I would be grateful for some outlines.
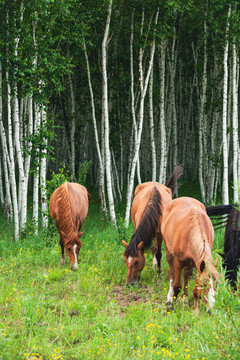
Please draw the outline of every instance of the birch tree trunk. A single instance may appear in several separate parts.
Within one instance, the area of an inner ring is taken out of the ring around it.
[[[39,151],[38,144],[35,150],[35,156],[36,156],[35,160],[36,166],[34,170],[33,189],[33,221],[35,225],[35,235],[38,235],[38,228],[39,208]],[[40,111],[38,106],[36,102],[35,103],[35,117],[34,132],[36,136],[39,132],[41,119],[40,118]]]
[[[143,126],[144,110],[144,104],[146,93],[148,87],[150,75],[152,70],[154,54],[155,54],[155,39],[154,39],[151,46],[149,63],[145,78],[144,80],[143,67],[143,48],[140,48],[139,64],[140,80],[139,78],[140,84],[140,103],[139,118],[139,122],[137,134],[137,141],[135,141],[134,155],[133,158],[130,176],[130,180],[128,185],[127,194],[127,200],[125,216],[125,223],[128,227],[129,222],[131,202],[133,193],[134,179],[137,161],[139,156],[139,151],[141,142],[141,138]],[[155,26],[157,25],[159,12],[158,10],[155,19]]]
[[[155,140],[154,127],[153,108],[153,69],[152,67],[149,84],[149,112],[150,132],[151,145],[152,155],[152,181],[156,181],[156,151]]]
[[[159,120],[161,144],[160,145],[160,160],[159,181],[160,183],[165,184],[166,180],[166,176],[167,156],[167,140],[166,136],[165,117],[165,69],[166,47],[166,43],[164,39],[159,47],[160,53],[159,69],[160,83],[160,115],[159,113],[160,118]]]
[[[5,205],[4,204],[7,214],[8,221],[12,221],[12,205],[10,189],[9,175],[8,164],[10,164],[10,160],[9,158],[7,144],[7,140],[4,126],[3,125],[3,119],[2,114],[3,110],[2,101],[2,66],[0,61],[0,129],[2,148],[2,157],[4,174],[5,182],[6,200],[4,201]],[[2,181],[2,176],[1,179]],[[2,194],[1,197],[3,196]]]
[[[12,126],[11,105],[11,90],[8,71],[6,72],[7,88],[7,97],[8,119],[8,136],[9,154],[10,164],[9,162],[10,170],[10,181],[12,192],[12,196],[14,215],[14,236],[15,240],[19,240],[19,216],[18,207],[17,194],[17,190],[15,174],[15,161],[14,156],[13,141]]]
[[[76,179],[75,172],[75,140],[76,120],[76,108],[74,94],[72,79],[71,75],[72,74],[68,73],[69,84],[70,90],[70,95],[71,111],[70,109],[71,115],[71,129],[70,133],[71,149],[71,172],[74,180]]]
[[[223,204],[229,204],[229,194],[228,189],[229,191],[228,178],[228,155],[227,132],[227,116],[228,82],[228,55],[229,43],[228,38],[229,24],[229,20],[231,12],[231,8],[230,6],[228,13],[228,17],[226,29],[226,37],[224,53],[223,65],[224,69],[223,88],[223,103],[222,126],[222,134],[223,156],[223,168],[222,191],[222,198]]]
[[[46,183],[47,162],[47,143],[48,141],[46,137],[44,140],[44,148],[42,151],[41,160],[40,175],[41,195],[41,200],[42,220],[42,227],[43,229],[47,227],[48,226],[47,205]],[[46,122],[46,113],[45,109],[42,109],[41,112],[42,126],[45,126]]]
[[[94,96],[92,86],[90,69],[87,51],[86,44],[84,36],[83,37],[83,46],[86,63],[87,69],[88,82],[91,100],[92,116],[94,131],[96,146],[98,158],[99,166],[99,193],[101,201],[101,208],[103,216],[106,217],[107,213],[106,204],[105,192],[104,187],[104,168],[103,164],[101,151],[100,148],[98,131],[97,126]]]
[[[116,228],[116,219],[114,203],[112,184],[111,173],[111,156],[109,142],[109,120],[108,97],[108,90],[107,67],[107,50],[109,35],[109,30],[111,17],[112,7],[112,0],[110,0],[108,7],[108,12],[102,45],[102,62],[103,84],[103,111],[105,123],[105,143],[106,165],[106,172],[107,186],[108,196],[110,215],[111,221]]]
[[[238,150],[239,146],[238,139],[238,96],[237,75],[237,60],[238,62],[235,41],[232,46],[233,56],[232,78],[232,82],[233,88],[232,87],[233,103],[232,119],[233,139],[233,185],[234,199],[234,203],[238,203],[239,199],[238,192],[239,181],[238,176]]]
[[[205,133],[204,129],[205,125],[205,107],[206,101],[207,79],[207,32],[206,15],[205,13],[204,28],[204,60],[203,67],[202,86],[200,94],[200,98],[199,121],[199,179],[202,201],[204,204],[206,201],[206,196],[204,176],[204,164],[207,160],[204,155],[204,144],[205,140],[204,139]]]

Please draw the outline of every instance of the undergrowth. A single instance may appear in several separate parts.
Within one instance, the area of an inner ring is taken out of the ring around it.
[[[146,253],[146,266],[141,275],[141,288],[127,288],[125,284],[126,280],[126,267],[122,255],[124,249],[121,243],[122,236],[129,242],[133,229],[132,224],[128,229],[120,228],[119,232],[102,219],[98,204],[93,201],[90,207],[90,212],[82,228],[87,230],[82,239],[83,244],[79,257],[79,267],[77,272],[70,271],[68,260],[64,268],[60,266],[60,249],[56,228],[49,232],[41,233],[36,237],[31,229],[26,229],[24,238],[16,243],[12,239],[11,232],[4,218],[0,223],[1,238],[0,245],[0,360],[36,359],[65,359],[120,359],[129,360],[141,358],[146,359],[207,359],[239,359],[239,334],[240,316],[239,292],[233,293],[225,282],[222,272],[213,312],[207,312],[203,305],[199,315],[193,315],[193,300],[192,289],[194,285],[194,279],[190,282],[189,293],[189,306],[184,305],[180,296],[172,311],[168,312],[165,305],[168,289],[167,261],[164,248],[162,262],[162,276],[160,280],[153,270],[151,252]],[[223,246],[223,230],[215,233],[214,259]],[[222,266],[219,261],[219,272]]]

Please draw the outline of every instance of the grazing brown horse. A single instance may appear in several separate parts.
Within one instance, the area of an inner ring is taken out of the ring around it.
[[[207,303],[209,307],[213,306],[215,299],[214,297],[215,293],[213,282],[218,279],[219,275],[213,264],[212,251],[214,236],[214,232],[212,224],[206,212],[205,206],[197,200],[189,197],[180,197],[169,202],[164,209],[162,219],[162,234],[166,249],[167,260],[169,265],[169,274],[170,286],[167,298],[167,303],[171,308],[173,304],[173,297],[177,298],[178,294],[182,288],[181,281],[181,274],[183,269],[184,281],[184,295],[186,300],[188,293],[187,286],[189,278],[192,274],[194,266],[197,272],[196,283],[193,291],[194,297],[194,310],[198,307],[200,298]]]
[[[139,282],[141,272],[145,265],[144,251],[150,247],[152,242],[152,239],[155,238],[153,249],[154,261],[154,265],[157,265],[159,273],[160,271],[161,249],[162,240],[161,229],[161,216],[163,207],[170,201],[172,200],[172,193],[176,191],[177,187],[177,178],[182,175],[182,166],[177,166],[174,170],[170,178],[165,186],[157,182],[148,182],[138,185],[135,190],[131,211],[131,216],[135,231],[128,245],[123,239],[122,242],[126,249],[124,252],[124,257],[127,267],[127,284]]]
[[[65,257],[64,253],[66,253],[69,258],[71,269],[75,271],[78,267],[78,259],[79,251],[82,245],[80,238],[85,231],[85,230],[79,234],[79,232],[86,217],[88,212],[90,196],[86,188],[78,183],[73,183],[65,182],[53,192],[50,198],[49,207],[50,214],[55,223],[59,233],[61,249],[61,264],[65,265]]]

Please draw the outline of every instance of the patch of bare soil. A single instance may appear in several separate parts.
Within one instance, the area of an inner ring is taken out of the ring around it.
[[[130,305],[134,304],[145,303],[149,300],[149,295],[150,293],[147,288],[141,288],[140,292],[132,291],[131,292],[131,288],[126,288],[126,286],[121,286],[117,285],[113,287],[112,295],[110,299],[108,300],[115,300],[120,307],[125,308]]]

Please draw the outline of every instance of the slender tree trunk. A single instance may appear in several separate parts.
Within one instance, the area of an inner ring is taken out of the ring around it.
[[[155,54],[155,39],[154,39],[151,46],[150,55],[149,65],[146,74],[145,80],[144,81],[143,66],[143,49],[140,47],[139,67],[140,77],[139,82],[140,80],[140,89],[141,93],[140,100],[139,121],[137,137],[137,141],[135,143],[134,155],[133,158],[129,184],[128,183],[127,196],[127,200],[125,216],[125,222],[128,227],[129,222],[131,202],[133,193],[134,181],[136,166],[139,155],[139,151],[141,142],[141,138],[143,126],[144,110],[144,104],[146,93],[148,86],[149,82],[150,74],[152,70],[154,54]],[[155,19],[155,27],[157,24],[159,11],[158,10]]]
[[[71,75],[72,74],[68,73],[68,76],[70,91],[71,115],[71,129],[70,133],[71,151],[71,172],[74,180],[76,179],[75,170],[75,140],[76,120],[76,110],[74,94],[72,79]]]
[[[223,104],[222,127],[222,133],[223,155],[223,167],[222,198],[223,204],[229,204],[229,194],[228,189],[229,191],[228,178],[228,155],[227,132],[227,105],[228,83],[228,54],[229,42],[227,38],[228,37],[229,21],[230,16],[231,12],[231,7],[229,8],[228,17],[226,31],[226,39],[225,44],[223,64],[224,68],[223,92]]]
[[[233,89],[232,87],[233,101],[232,123],[233,135],[233,183],[234,199],[234,203],[238,203],[239,198],[238,195],[238,188],[239,184],[238,173],[238,150],[239,146],[238,137],[238,96],[237,75],[237,60],[236,46],[234,42],[233,45],[233,54],[232,81]]]
[[[159,118],[161,144],[160,145],[160,162],[159,181],[160,183],[165,184],[166,180],[166,176],[167,156],[167,140],[166,136],[165,113],[165,69],[166,47],[166,42],[163,40],[159,48],[160,50],[159,75],[160,77],[160,120]]]
[[[94,96],[92,86],[90,69],[87,51],[86,44],[84,36],[83,37],[83,44],[86,63],[87,68],[88,82],[91,100],[92,116],[94,131],[96,146],[99,164],[99,191],[101,202],[101,208],[103,216],[106,217],[107,214],[106,203],[104,185],[104,168],[102,160],[102,156],[100,148],[98,131],[97,126]]]
[[[42,150],[42,154],[40,171],[40,175],[41,195],[41,200],[42,220],[42,227],[43,229],[47,227],[48,225],[47,206],[46,182],[47,162],[47,150],[46,148],[48,139],[46,137],[44,140],[44,149]],[[46,122],[46,112],[43,108],[41,112],[42,126],[45,126]]]
[[[2,70],[1,61],[0,64],[0,130],[2,146],[2,152],[3,156],[2,157],[4,173],[6,197],[5,208],[7,212],[8,221],[12,221],[12,205],[10,189],[9,173],[8,168],[8,164],[10,164],[7,145],[7,140],[4,126],[3,125],[2,110],[3,112],[2,101]],[[3,211],[3,206],[2,209]]]
[[[116,219],[114,203],[113,194],[111,174],[111,158],[109,142],[109,125],[108,92],[107,66],[107,51],[109,35],[109,30],[111,17],[112,7],[112,0],[110,0],[108,7],[108,12],[105,30],[104,32],[104,36],[102,44],[102,62],[103,84],[103,108],[105,124],[105,142],[106,164],[106,170],[107,186],[110,215],[111,221],[116,228]]]
[[[35,225],[35,235],[38,235],[38,229],[39,209],[39,151],[38,144],[35,150],[35,162],[36,166],[34,170],[33,189],[33,221]],[[35,117],[34,132],[36,136],[39,132],[41,119],[40,116],[40,111],[37,103],[35,103]]]
[[[19,216],[18,207],[17,194],[17,190],[15,174],[15,161],[14,157],[13,140],[12,127],[11,106],[11,89],[9,81],[9,77],[8,72],[6,72],[7,88],[7,96],[8,118],[8,141],[9,147],[10,169],[10,180],[12,192],[12,196],[14,213],[14,236],[15,240],[19,240]]]
[[[149,112],[150,132],[151,145],[152,155],[152,181],[156,181],[156,151],[155,140],[154,127],[153,108],[153,69],[152,67],[149,84]]]

